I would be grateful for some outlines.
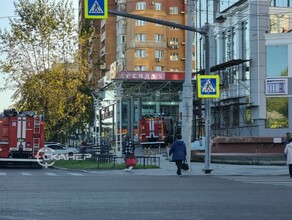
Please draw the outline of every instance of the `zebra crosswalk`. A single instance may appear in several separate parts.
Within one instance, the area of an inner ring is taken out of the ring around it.
[[[0,179],[2,175],[3,176],[17,175],[24,176],[34,176],[38,175],[39,177],[39,175],[52,176],[84,176],[87,174],[83,173],[66,172],[59,173],[51,172],[41,172],[43,173],[36,172],[38,173],[30,172],[0,172]]]
[[[273,175],[271,176],[218,176],[218,178],[220,178],[228,180],[240,182],[248,184],[264,184],[278,186],[285,186],[292,187],[292,178],[289,177],[291,176],[277,176]]]

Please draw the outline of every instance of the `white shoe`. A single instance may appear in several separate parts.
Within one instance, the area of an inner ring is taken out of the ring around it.
[[[127,168],[123,170],[125,171],[125,172],[130,170]]]
[[[133,166],[131,166],[127,169],[130,170],[134,169],[133,168]]]

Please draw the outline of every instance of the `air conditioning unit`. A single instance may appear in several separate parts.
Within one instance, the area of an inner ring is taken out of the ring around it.
[[[175,46],[173,45],[170,46],[171,49],[175,49]]]
[[[154,5],[154,1],[150,1],[149,3],[150,5]]]
[[[161,60],[161,58],[155,58],[156,63],[157,62],[160,62]]]

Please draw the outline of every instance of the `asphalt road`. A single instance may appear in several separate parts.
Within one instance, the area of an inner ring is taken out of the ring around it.
[[[149,175],[133,175],[129,172],[89,172],[89,173],[47,169],[38,170],[24,169],[0,169],[0,220],[79,220],[137,220],[172,220],[176,219],[181,220],[190,219],[194,220],[209,219],[223,220],[230,219],[246,220],[250,219],[272,220],[279,219],[283,220],[292,218],[291,204],[292,200],[292,179],[286,176],[213,176],[207,175],[178,177],[174,175],[153,176]]]

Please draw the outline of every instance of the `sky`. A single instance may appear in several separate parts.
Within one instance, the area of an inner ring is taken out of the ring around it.
[[[0,11],[0,29],[9,28],[9,21],[8,17],[10,16],[14,16],[14,6],[13,2],[16,0],[1,0]],[[0,112],[4,111],[3,110],[8,108],[13,107],[13,102],[11,98],[14,92],[13,90],[9,90],[2,92],[0,90]],[[73,2],[73,6],[75,10],[76,20],[78,20],[78,0],[70,0]],[[1,86],[0,87],[4,84],[3,73],[0,72],[0,82]]]
[[[0,27],[1,29],[10,27],[9,26],[9,21],[7,17],[8,16],[13,16],[14,14],[14,8],[13,1],[9,0],[3,0],[1,1],[0,14]],[[13,104],[11,98],[12,94],[13,96],[13,91],[11,90],[7,90],[9,91],[1,92],[0,93],[0,111],[1,113],[3,109],[7,108],[11,105]],[[0,71],[0,82],[1,86],[0,87],[4,84],[3,75]]]

